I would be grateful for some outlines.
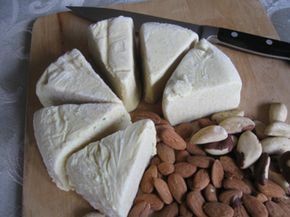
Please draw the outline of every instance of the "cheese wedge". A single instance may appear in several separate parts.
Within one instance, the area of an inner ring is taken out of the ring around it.
[[[57,59],[57,61],[49,65],[40,78],[37,83],[36,89],[36,93],[43,106],[47,106],[65,104],[73,103],[74,104],[97,102],[105,103],[110,102],[121,103],[120,99],[116,96],[89,64],[79,50],[75,49],[66,53]]]
[[[185,52],[188,50],[192,43],[198,41],[198,35],[194,32],[190,30],[176,25],[170,24],[155,23],[146,23],[141,26],[140,35],[140,39],[141,53],[143,65],[144,87],[144,100],[148,103],[154,103],[161,98],[166,83],[178,63]]]
[[[129,211],[132,205],[137,192],[140,181],[151,157],[156,154],[156,132],[154,124],[151,120],[147,119],[136,122],[125,129],[117,132],[87,146],[83,149],[75,153],[68,159],[67,168],[70,184],[75,188],[76,192],[83,196],[94,208],[102,212],[105,216],[116,217],[127,217]]]
[[[104,77],[106,77],[109,81],[113,90],[123,102],[128,111],[132,111],[137,107],[140,100],[141,94],[140,84],[139,83],[134,60],[134,30],[132,18],[120,16],[120,17],[104,20],[89,26],[88,35],[88,41],[89,49],[93,56],[96,62],[103,70]]]
[[[163,114],[172,125],[175,125],[179,123],[186,122],[206,116],[216,112],[232,109],[238,107],[240,100],[240,95],[242,86],[242,82],[238,72],[229,58],[221,51],[216,47],[204,39],[202,39],[195,47],[195,48],[189,51],[178,66],[167,83],[164,91],[162,104]]]
[[[103,104],[88,104],[76,105],[70,104],[58,106],[46,107],[35,112],[33,121],[35,138],[40,152],[49,174],[59,188],[66,191],[70,190],[65,169],[65,164],[68,157],[74,152],[78,150],[93,140],[99,139],[125,127],[131,123],[129,115],[122,104],[110,103]]]

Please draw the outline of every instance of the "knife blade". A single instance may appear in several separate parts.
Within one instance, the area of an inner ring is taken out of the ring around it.
[[[239,50],[268,57],[285,60],[290,60],[290,43],[274,39],[239,31],[235,30],[217,27],[202,25],[198,25],[190,23],[169,19],[148,15],[132,12],[120,10],[106,8],[92,7],[82,7],[68,6],[67,8],[71,10],[73,14],[77,15],[90,21],[95,22],[114,17],[121,16],[131,17],[134,21],[135,30],[139,30],[142,24],[146,22],[150,22],[169,23],[181,26],[192,30],[198,34],[200,38],[205,38],[211,42],[216,44],[220,44],[229,47]]]

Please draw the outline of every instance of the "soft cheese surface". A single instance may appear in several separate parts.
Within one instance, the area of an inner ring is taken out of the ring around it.
[[[105,83],[95,72],[91,66],[86,60],[79,50],[74,49],[71,51],[66,53],[58,58],[56,62],[50,64],[37,83],[36,89],[36,93],[43,106],[47,106],[74,103],[79,104],[79,103],[102,102],[111,102],[122,103],[118,98]]]
[[[195,47],[195,48],[189,51],[178,66],[168,81],[164,91],[162,105],[163,109],[163,113],[170,123],[174,125],[179,123],[193,120],[220,111],[227,110],[238,107],[240,100],[240,95],[242,84],[239,74],[231,61],[224,53],[204,39],[202,39]]]
[[[180,59],[186,50],[190,47],[192,43],[198,40],[198,35],[192,31],[188,29],[175,25],[171,24],[153,23],[146,23],[141,26],[140,34],[141,56],[142,54],[144,83],[145,101],[149,103],[155,103],[161,96],[166,83]]]
[[[151,157],[156,154],[156,132],[154,124],[151,120],[141,120],[129,126],[124,131],[119,131],[96,142],[92,143],[74,154],[69,159],[67,165],[67,169],[70,182],[77,192],[83,196],[93,207],[99,210],[107,216],[114,217],[127,217],[127,216],[137,192],[139,184],[145,169],[148,164]]]
[[[128,111],[132,111],[137,107],[140,100],[141,93],[140,92],[140,86],[137,73],[135,69],[134,56],[134,35],[133,20],[128,17],[124,17],[120,16],[120,17],[104,20],[94,24],[90,25],[88,33],[88,40],[89,48],[95,59],[98,65],[102,67],[104,75],[110,82],[113,89],[123,102]]]
[[[122,104],[104,103],[106,104],[90,104],[74,105],[70,104],[66,105],[48,107],[38,110],[34,115],[33,123],[34,127],[34,132],[37,143],[44,162],[47,168],[49,174],[60,189],[65,190],[70,190],[65,169],[65,164],[68,157],[73,153],[94,139],[99,139],[111,133],[124,128],[131,123],[129,115]]]

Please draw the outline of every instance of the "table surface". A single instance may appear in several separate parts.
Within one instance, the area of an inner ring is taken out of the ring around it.
[[[45,1],[29,0],[19,1],[21,0],[6,0],[1,2],[0,15],[0,45],[1,49],[0,54],[0,114],[0,154],[0,216],[13,217],[21,216],[22,169],[23,155],[24,123],[25,105],[26,77],[30,43],[30,37],[32,22],[36,17],[51,13],[65,10],[65,5],[79,5],[92,6],[123,2],[135,1],[137,0],[98,0],[94,1],[86,0],[64,0],[60,1],[56,0]],[[283,40],[290,40],[289,35],[286,28],[289,27],[290,20],[289,15],[290,2],[287,0],[261,0],[272,20],[275,25],[277,31]]]

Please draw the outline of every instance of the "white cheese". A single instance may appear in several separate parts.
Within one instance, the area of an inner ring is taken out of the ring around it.
[[[112,102],[121,103],[120,99],[116,96],[89,64],[79,50],[74,49],[71,51],[66,53],[57,59],[57,61],[49,65],[40,78],[37,83],[36,89],[36,93],[43,106],[47,106],[65,104],[73,103],[75,104],[95,102]]]
[[[89,49],[93,56],[96,62],[103,70],[104,77],[108,79],[114,91],[123,102],[128,111],[134,110],[138,105],[141,95],[141,91],[137,73],[134,61],[134,30],[132,18],[120,16],[120,17],[104,20],[89,26],[88,37],[88,41]]]
[[[242,84],[239,74],[231,61],[224,53],[204,39],[202,39],[195,47],[186,54],[167,83],[164,91],[162,105],[164,115],[171,124],[175,125],[179,123],[186,122],[221,111],[232,109],[238,107],[240,100],[240,95]]]
[[[133,201],[137,193],[139,184],[145,169],[148,164],[151,157],[156,154],[156,130],[153,122],[147,119],[136,122],[128,127],[123,131],[119,131],[96,142],[92,143],[81,150],[75,153],[68,159],[67,168],[70,184],[75,188],[76,192],[83,196],[93,207],[101,212],[106,216],[115,217],[127,217],[129,211],[133,203]]]
[[[47,107],[39,110],[35,112],[33,121],[35,138],[40,152],[49,174],[60,189],[67,191],[70,190],[65,169],[65,163],[68,157],[74,152],[78,150],[93,140],[99,139],[116,131],[124,128],[131,123],[129,115],[122,104],[112,103],[106,103],[104,104],[89,104],[75,105],[71,104]]]
[[[146,23],[141,26],[140,35],[141,54],[143,63],[144,88],[145,96],[144,98],[147,103],[154,103],[162,97],[162,93],[164,89],[166,83],[173,71],[185,52],[189,49],[192,43],[198,41],[198,35],[194,32],[188,29],[175,25],[171,24],[157,23]]]

